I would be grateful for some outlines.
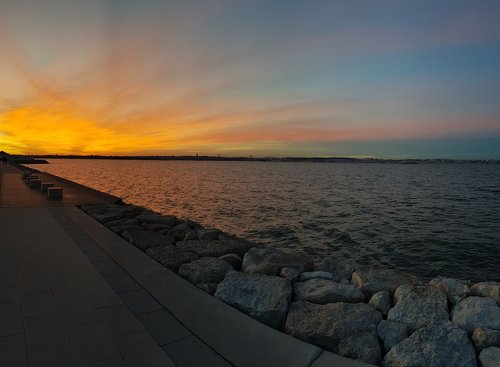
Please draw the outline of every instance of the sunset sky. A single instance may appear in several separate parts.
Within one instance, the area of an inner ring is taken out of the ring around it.
[[[334,156],[480,158],[500,158],[500,0],[350,0],[203,0],[0,0],[0,149],[11,153],[56,154],[183,154],[220,154],[226,156]]]

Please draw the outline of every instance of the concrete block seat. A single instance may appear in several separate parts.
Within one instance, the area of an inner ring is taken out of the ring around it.
[[[48,189],[48,188],[53,187],[54,187],[54,184],[52,183],[44,182],[42,183],[40,188],[41,192],[46,193],[47,193]]]
[[[41,186],[41,180],[39,179],[31,179],[29,182],[29,187],[32,188],[40,188]]]
[[[61,187],[48,187],[47,190],[47,197],[53,199],[55,199],[62,198],[63,194],[63,188]]]
[[[31,180],[36,179],[38,179],[38,175],[32,175],[34,174],[30,175],[26,178],[26,182],[29,186]]]

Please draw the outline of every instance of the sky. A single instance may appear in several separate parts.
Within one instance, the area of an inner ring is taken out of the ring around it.
[[[500,2],[496,0],[307,0],[0,0],[0,150],[18,154],[187,155],[201,154],[232,156],[341,156],[395,158],[500,158]]]

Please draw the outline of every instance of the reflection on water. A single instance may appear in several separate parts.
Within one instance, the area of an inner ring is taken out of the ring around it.
[[[303,248],[318,257],[332,254],[341,258],[351,258],[361,263],[390,265],[423,276],[445,275],[476,280],[500,280],[500,165],[454,164],[441,165],[433,164],[410,165],[394,164],[341,164],[244,162],[137,161],[85,160],[50,160],[51,165],[35,167],[123,198],[127,202],[145,206],[157,211],[193,219],[200,222],[258,242],[282,246]]]

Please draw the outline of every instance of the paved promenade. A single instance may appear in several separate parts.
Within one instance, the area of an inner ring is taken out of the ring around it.
[[[75,204],[96,203],[114,199],[72,186],[65,186],[64,199],[58,200],[48,199],[37,190],[28,188],[21,178],[20,171],[8,165],[2,165],[0,187],[0,366],[7,366],[181,366],[236,366],[359,367],[368,365],[337,356],[297,340],[259,323],[201,291],[162,266],[78,209]]]

